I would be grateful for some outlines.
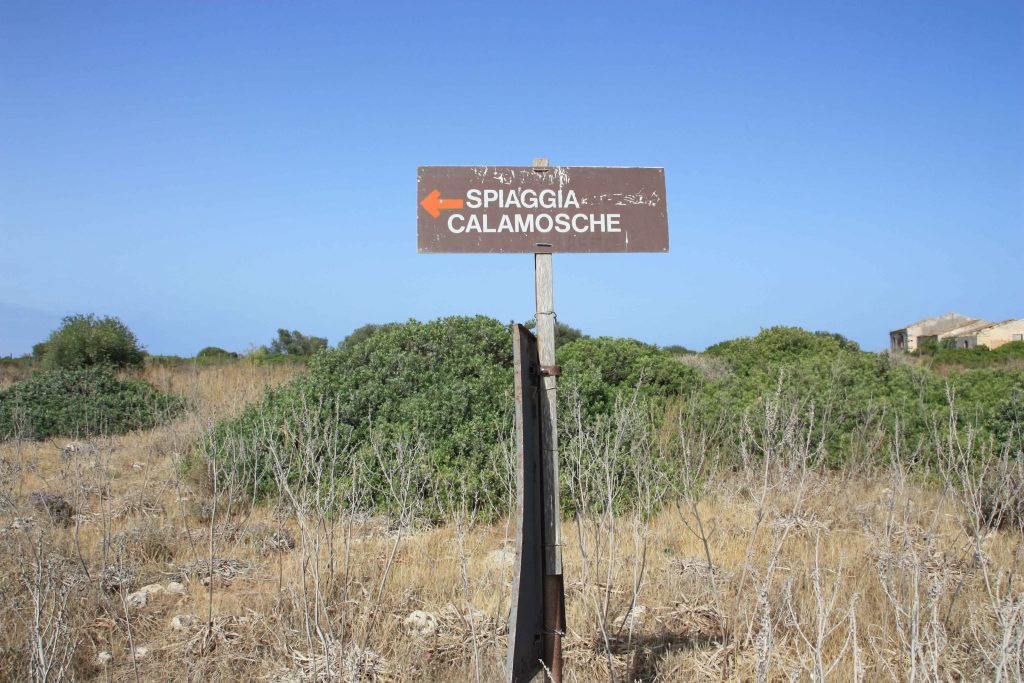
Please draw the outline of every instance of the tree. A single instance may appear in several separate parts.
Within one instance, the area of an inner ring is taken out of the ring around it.
[[[311,356],[327,348],[327,339],[313,336],[307,336],[296,330],[290,331],[283,329],[279,329],[277,339],[271,342],[270,353],[281,355],[302,356]]]
[[[96,366],[121,367],[137,367],[142,366],[145,354],[131,330],[116,317],[97,318],[94,314],[76,314],[64,318],[61,327],[53,332],[43,346],[37,345],[42,355],[42,365],[49,369],[61,368],[68,369]]]

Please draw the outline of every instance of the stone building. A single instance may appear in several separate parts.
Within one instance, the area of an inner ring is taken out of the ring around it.
[[[989,324],[973,330],[960,331],[954,337],[956,348],[972,348],[976,346],[985,346],[992,350],[1012,341],[1024,341],[1024,319],[1013,319],[1001,322]]]
[[[891,351],[912,352],[918,349],[921,343],[931,340],[938,341],[941,334],[982,321],[955,313],[949,313],[944,315],[926,319],[910,324],[903,328],[890,331],[890,347]]]
[[[940,344],[949,338],[957,348],[969,348],[965,340],[971,337],[979,331],[994,324],[989,321],[979,319],[968,324],[951,329],[938,335],[938,340]]]

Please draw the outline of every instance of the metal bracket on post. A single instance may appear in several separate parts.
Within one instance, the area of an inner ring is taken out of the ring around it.
[[[560,365],[542,365],[531,368],[531,369],[536,376],[541,377],[560,377],[562,372]]]

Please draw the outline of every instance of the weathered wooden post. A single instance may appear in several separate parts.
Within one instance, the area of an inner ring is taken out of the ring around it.
[[[523,325],[516,325],[513,330],[516,446],[516,541],[515,574],[510,610],[506,667],[507,680],[513,683],[525,683],[542,669],[541,662],[545,660],[544,623],[544,540],[542,479],[541,416],[538,368],[540,364],[536,338]]]
[[[564,597],[560,518],[557,416],[557,378],[560,374],[555,355],[555,328],[556,320],[553,291],[553,253],[548,251],[535,253],[536,328],[539,359],[541,450],[544,562],[543,598],[544,610],[544,662],[554,683],[562,683],[562,660],[561,637],[565,630]],[[548,169],[548,159],[535,159],[533,166],[537,169]]]

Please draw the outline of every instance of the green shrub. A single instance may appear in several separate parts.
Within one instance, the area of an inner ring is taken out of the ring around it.
[[[275,489],[270,463],[264,458],[271,447],[287,456],[310,446],[310,439],[331,438],[330,447],[340,449],[351,440],[359,448],[368,448],[371,430],[386,437],[414,433],[423,437],[429,446],[428,465],[436,482],[465,479],[471,493],[493,492],[498,432],[510,430],[512,413],[512,346],[509,328],[498,321],[479,316],[446,318],[426,323],[415,321],[383,326],[311,358],[308,371],[287,386],[267,392],[262,402],[249,407],[240,417],[218,424],[211,441],[212,452],[226,465],[227,473],[255,473],[263,492]],[[423,490],[426,499],[438,491]]]
[[[580,329],[572,327],[567,324],[561,322],[556,319],[555,324],[555,346],[556,350],[567,344],[571,343],[580,339],[590,339]],[[531,319],[523,325],[536,334],[536,319]]]
[[[966,368],[987,368],[1011,365],[1024,366],[1024,341],[1015,341],[1000,346],[993,350],[983,345],[970,348],[950,348],[945,346],[937,351],[931,359],[931,366],[937,368],[944,366]]]
[[[578,391],[585,413],[591,416],[609,413],[617,397],[638,390],[646,397],[665,397],[689,394],[701,385],[701,375],[694,367],[678,362],[669,351],[631,339],[601,337],[592,339],[580,339],[557,350],[557,357],[565,379],[559,395],[568,398],[574,391]]]
[[[674,355],[690,355],[696,353],[696,352],[682,345],[675,344],[662,347],[663,350]]]
[[[510,432],[514,413],[511,332],[509,326],[487,317],[448,317],[425,323],[416,321],[360,328],[333,350],[319,354],[310,361],[308,372],[287,386],[267,392],[263,400],[236,418],[217,425],[210,446],[228,475],[251,479],[255,471],[259,491],[273,492],[276,486],[267,454],[273,449],[286,461],[301,452],[341,451],[349,444],[364,455],[372,438],[395,439],[410,435],[424,438],[427,448],[424,480],[417,493],[428,507],[456,482],[475,501],[489,501],[490,510],[501,510],[506,472],[499,436]],[[588,419],[610,411],[616,398],[639,389],[645,400],[655,400],[693,390],[699,383],[698,373],[658,348],[628,339],[579,339],[558,349],[558,362],[563,366],[562,401],[582,397]],[[350,465],[343,463],[336,477],[347,478]],[[363,501],[374,506],[385,503],[382,499]],[[371,481],[380,476],[378,472],[369,472]]]
[[[347,337],[338,344],[338,348],[353,346],[376,334],[380,330],[394,327],[397,323],[377,324],[370,323],[356,329]]]
[[[739,453],[740,424],[765,422],[765,403],[781,397],[783,410],[797,410],[814,444],[823,444],[827,463],[841,465],[868,435],[885,445],[898,436],[908,449],[926,459],[932,438],[948,421],[951,395],[962,424],[1020,447],[1024,371],[1010,367],[969,370],[943,377],[926,368],[865,351],[841,335],[777,326],[752,337],[717,344],[704,353],[682,356],[631,339],[581,338],[559,347],[555,355],[563,370],[558,393],[563,444],[569,449],[575,431],[611,430],[615,404],[639,398],[632,410],[644,419],[639,431],[659,428],[665,407],[673,403],[695,425],[706,425],[724,454]],[[288,385],[268,391],[262,401],[216,427],[207,446],[226,476],[235,476],[265,494],[276,491],[269,452],[280,454],[290,481],[307,477],[295,464],[300,454],[324,463],[332,453],[343,453],[334,480],[349,478],[355,457],[365,470],[361,484],[367,506],[386,505],[380,486],[388,448],[370,451],[372,443],[393,442],[412,436],[423,437],[428,452],[417,476],[416,495],[429,508],[453,483],[464,484],[471,499],[500,511],[508,474],[498,435],[509,434],[513,417],[511,332],[507,325],[485,317],[452,317],[434,321],[368,326],[355,331],[336,348],[311,358],[308,371]],[[670,442],[657,465],[667,478],[676,472]],[[716,364],[716,373],[701,373],[701,360]],[[626,461],[617,464],[616,476],[629,477]]]
[[[213,363],[224,362],[230,360],[236,359],[240,356],[234,352],[230,352],[218,347],[204,347],[196,356],[196,360],[200,362]]]
[[[311,356],[327,348],[327,339],[313,336],[307,336],[296,330],[292,331],[284,329],[279,329],[277,339],[273,340],[269,348],[270,354],[298,356]]]
[[[1013,434],[1013,423],[1024,382],[1024,372],[1010,368],[977,369],[941,376],[925,368],[897,362],[885,355],[863,352],[839,335],[812,333],[797,328],[777,327],[763,330],[759,335],[716,344],[705,352],[726,362],[730,371],[720,380],[709,384],[698,398],[705,414],[718,416],[730,424],[737,424],[743,414],[774,394],[781,381],[784,399],[809,409],[813,405],[816,417],[815,435],[825,440],[830,462],[840,464],[848,455],[851,437],[865,424],[874,425],[892,438],[898,425],[902,437],[913,448],[926,443],[933,425],[942,424],[950,409],[950,396],[960,417],[987,433],[1008,438]]]
[[[73,370],[57,370],[38,372],[29,379],[0,390],[0,438],[6,439],[18,435],[40,439],[58,436],[81,437],[102,434],[120,434],[136,429],[149,428],[179,413],[185,407],[182,399],[164,394],[145,382],[118,379],[106,368],[93,367]]]
[[[113,317],[97,318],[94,314],[65,316],[60,328],[52,333],[41,350],[43,367],[50,369],[70,369],[94,366],[125,367],[140,367],[144,361],[144,354],[134,334],[119,320]]]
[[[933,338],[926,339],[920,340],[916,350],[912,352],[912,355],[917,356],[933,356],[940,351],[941,347],[937,339]]]

